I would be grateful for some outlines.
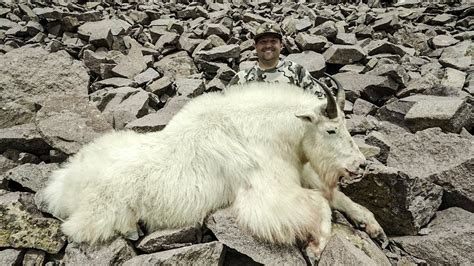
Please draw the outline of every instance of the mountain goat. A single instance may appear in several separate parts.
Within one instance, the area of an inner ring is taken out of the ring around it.
[[[371,212],[352,201],[336,189],[340,177],[348,178],[359,174],[365,160],[346,128],[343,114],[339,106],[344,103],[344,90],[339,87],[335,98],[325,86],[327,101],[296,87],[286,84],[252,83],[233,87],[223,93],[211,93],[197,97],[182,108],[162,131],[144,134],[127,131],[109,133],[86,145],[58,170],[53,173],[43,194],[48,210],[54,215],[65,220],[61,230],[74,241],[94,243],[105,241],[119,234],[134,239],[138,238],[140,222],[150,231],[200,224],[213,211],[230,206],[235,212],[239,226],[251,232],[258,238],[280,244],[294,244],[297,240],[308,241],[308,248],[316,257],[320,254],[330,237],[331,225],[331,207],[343,211],[373,237],[382,235],[383,231]]]

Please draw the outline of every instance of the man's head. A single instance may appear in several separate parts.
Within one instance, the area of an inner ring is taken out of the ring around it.
[[[280,53],[283,47],[282,42],[282,35],[279,28],[276,24],[268,23],[264,23],[258,28],[254,37],[255,47],[259,61],[261,67],[275,67],[278,62]]]

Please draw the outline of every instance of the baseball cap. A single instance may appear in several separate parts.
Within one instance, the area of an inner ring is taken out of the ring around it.
[[[262,24],[257,28],[255,36],[252,38],[256,41],[264,35],[273,35],[279,38],[280,39],[282,39],[282,34],[279,26],[276,24],[268,22],[266,22]]]

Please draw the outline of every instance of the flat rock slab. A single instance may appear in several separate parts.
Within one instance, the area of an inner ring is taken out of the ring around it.
[[[294,53],[287,56],[284,60],[288,60],[299,64],[305,68],[309,72],[316,77],[317,77],[321,76],[324,72],[326,67],[324,56],[316,52],[312,51],[304,51],[300,53]]]
[[[22,261],[24,252],[23,250],[15,249],[7,249],[0,251],[0,265],[20,265]]]
[[[26,163],[18,166],[6,172],[5,175],[6,180],[15,182],[19,184],[23,187],[32,191],[36,192],[42,189],[46,186],[46,182],[51,173],[55,170],[59,168],[58,164],[47,164],[43,163],[37,164]]]
[[[356,99],[360,97],[373,103],[380,101],[384,97],[386,97],[394,94],[397,90],[399,85],[394,81],[388,77],[377,76],[373,75],[363,74],[359,74],[352,72],[348,72],[344,73],[340,73],[333,76],[335,78],[339,81],[346,91],[347,99],[352,102]]]
[[[241,230],[237,225],[234,214],[232,213],[231,209],[226,209],[224,210],[220,210],[211,215],[206,221],[206,225],[214,234],[220,242],[233,249],[249,257],[258,263],[274,265],[276,264],[299,265],[307,265],[300,251],[295,246],[279,246],[264,242],[255,238],[247,232]]]
[[[84,244],[70,243],[66,248],[64,257],[62,261],[65,265],[119,265],[136,256],[136,252],[134,250],[132,245],[124,239],[119,238],[108,244],[105,244],[99,247],[94,247]]]
[[[327,63],[334,64],[340,64],[345,65],[354,63],[359,61],[365,58],[368,54],[358,45],[339,45],[335,44],[326,50],[323,55]]]
[[[471,119],[470,114],[472,111],[472,105],[469,104],[466,98],[455,97],[451,97],[431,96],[433,97],[428,97],[415,103],[406,114],[404,118],[407,125],[413,132],[435,127],[440,127],[443,131],[459,133],[464,126],[469,124]]]
[[[136,247],[141,250],[147,253],[151,253],[174,248],[192,245],[194,243],[198,243],[201,239],[201,232],[199,228],[193,227],[185,227],[187,228],[162,230],[154,232],[146,236],[137,243]]]
[[[120,34],[125,34],[131,29],[131,25],[127,22],[123,20],[119,19],[106,19],[98,21],[87,22],[82,25],[78,28],[78,35],[87,40],[94,35],[106,35],[109,31],[112,35],[116,36]]]
[[[426,230],[429,234],[421,236],[405,236],[392,238],[391,240],[398,244],[407,252],[411,255],[424,260],[430,265],[470,265],[474,264],[474,252],[472,244],[472,240],[474,236],[474,226],[472,222],[474,219],[474,214],[459,208],[450,208],[436,213],[436,218],[428,225]]]
[[[101,134],[112,129],[111,125],[107,122],[98,109],[88,101],[86,97],[70,95],[61,95],[54,97],[50,97],[47,101],[43,102],[43,107],[38,113],[36,119],[36,124],[41,133],[49,144],[56,149],[68,154],[76,153],[82,146]]]
[[[410,175],[415,176],[425,177],[451,169],[467,161],[474,157],[474,141],[472,137],[465,137],[461,135],[450,133],[444,133],[438,128],[431,128],[411,134],[404,134],[392,140],[392,144],[387,162],[387,166],[394,167]]]
[[[159,61],[154,64],[155,69],[159,72],[163,74],[163,76],[169,77],[173,80],[180,77],[186,77],[193,74],[198,73],[197,67],[194,63],[193,59],[188,55],[186,51],[181,51],[176,53],[168,55],[163,58]]]
[[[43,139],[40,133],[35,124],[31,123],[29,124],[24,124],[15,126],[8,128],[0,129],[0,153],[4,152],[8,149],[12,149],[25,152],[37,154],[49,154],[49,150],[53,148]]]
[[[58,253],[65,244],[66,239],[60,230],[60,221],[55,219],[44,217],[39,210],[35,207],[34,200],[34,195],[30,193],[20,192],[11,192],[0,196],[0,227],[0,247],[25,248],[31,248],[43,250],[49,253],[54,254]]]
[[[135,266],[136,265],[221,265],[224,257],[224,245],[221,243],[216,241],[211,243],[199,244],[165,251],[146,255],[141,255],[127,261],[123,265]]]
[[[384,229],[386,233],[394,235],[416,235],[422,226],[426,225],[431,219],[441,203],[442,197],[442,188],[434,184],[427,180],[408,175],[394,168],[386,167],[382,165],[373,164],[361,180],[356,180],[341,184],[341,190],[349,197],[356,202],[367,208],[374,213],[376,219]]]

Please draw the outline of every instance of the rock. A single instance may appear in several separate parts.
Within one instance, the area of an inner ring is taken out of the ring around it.
[[[322,76],[326,68],[325,61],[324,57],[320,54],[313,51],[304,51],[301,53],[297,53],[288,55],[284,60],[288,60],[299,64],[303,66],[309,73],[315,77],[317,77]]]
[[[80,62],[75,60],[65,51],[61,51],[54,53],[50,53],[39,47],[29,47],[25,46],[0,56],[0,83],[0,88],[2,88],[2,97],[0,100],[0,106],[4,106],[8,102],[16,101],[17,104],[27,106],[31,103],[36,103],[43,99],[47,99],[49,96],[64,93],[74,94],[86,96],[88,91],[89,76],[85,67]],[[10,118],[15,118],[11,115]]]
[[[422,226],[426,225],[431,219],[441,203],[442,195],[442,188],[422,178],[408,175],[394,168],[376,164],[372,164],[369,169],[361,180],[356,180],[341,184],[341,190],[354,201],[367,208],[374,213],[376,219],[381,225],[387,234],[396,235],[416,235]]]
[[[209,36],[214,34],[224,39],[228,39],[231,32],[230,29],[225,26],[226,25],[220,24],[211,23],[206,25],[205,24],[204,32],[204,36]]]
[[[346,120],[346,126],[351,135],[358,134],[364,134],[368,131],[375,129],[375,126],[373,122],[368,119],[364,116],[357,115],[353,115],[353,116]]]
[[[387,76],[389,77],[398,83],[403,87],[406,87],[409,80],[409,77],[407,73],[404,68],[400,65],[396,64],[382,64],[378,63],[374,69],[366,73],[367,74],[372,75],[383,76]]]
[[[389,155],[390,149],[390,148],[392,144],[388,135],[375,131],[371,131],[367,136],[365,140],[367,144],[372,145],[379,148],[381,150],[380,151],[375,157],[377,160],[385,164]]]
[[[412,48],[410,48],[394,44],[391,43],[386,41],[380,40],[372,40],[368,45],[364,47],[364,50],[367,51],[368,55],[373,55],[380,54],[384,53],[395,54],[402,56],[406,54],[413,55],[415,54],[415,50]]]
[[[173,80],[182,77],[186,77],[193,74],[198,73],[197,69],[192,58],[188,55],[186,51],[182,51],[164,57],[164,58],[154,64],[154,68],[159,72]]]
[[[46,218],[37,210],[34,204],[33,194],[22,192],[12,192],[0,196],[0,207],[2,215],[0,218],[0,247],[27,248],[31,248],[43,250],[51,254],[55,254],[59,252],[65,244],[66,238],[60,231],[60,223],[57,219]]]
[[[213,48],[209,50],[204,51],[200,51],[196,53],[197,58],[206,61],[211,61],[219,59],[221,59],[238,58],[240,54],[240,48],[239,46],[235,44],[230,44],[232,45],[226,45]]]
[[[154,81],[146,87],[146,91],[148,91],[160,96],[166,93],[170,95],[174,93],[174,90],[171,89],[172,81],[169,77],[166,76],[161,78]]]
[[[59,169],[58,164],[48,164],[42,163],[38,164],[34,164],[26,163],[18,166],[6,172],[5,175],[6,180],[15,182],[19,184],[24,188],[28,189],[34,192],[36,192],[42,189],[46,186],[46,182],[51,174],[53,170]]]
[[[436,16],[429,21],[429,24],[434,25],[444,25],[448,23],[452,22],[456,20],[456,16],[447,14],[440,14]]]
[[[334,21],[327,21],[323,23],[310,30],[310,33],[316,35],[322,36],[328,39],[329,40],[334,40],[338,32]]]
[[[336,236],[332,236],[325,249],[321,255],[321,258],[318,264],[322,266],[329,265],[371,265],[375,266],[377,263],[353,245],[347,240],[339,236],[335,235]]]
[[[147,67],[146,63],[141,50],[141,45],[134,40],[130,38],[131,47],[128,52],[128,55],[121,58],[119,62],[112,70],[112,72],[120,77],[124,77],[127,78],[132,79],[138,74],[144,71]]]
[[[384,30],[388,30],[392,29],[396,26],[398,26],[398,17],[393,15],[387,15],[377,20],[373,23],[372,28],[376,31]]]
[[[190,99],[190,98],[183,96],[178,96],[170,99],[163,108],[154,113],[152,113],[141,118],[133,121],[127,124],[126,128],[131,129],[138,132],[149,132],[158,131],[164,128],[171,119]]]
[[[354,33],[350,33],[338,32],[337,36],[336,34],[335,42],[336,44],[349,45],[354,45],[357,43],[357,39],[355,34]]]
[[[120,78],[116,77],[114,78],[110,78],[99,81],[92,84],[91,87],[94,92],[104,88],[110,87],[114,88],[123,87],[135,87],[137,86],[136,82],[130,79],[126,78]]]
[[[192,98],[202,94],[205,90],[205,84],[203,80],[187,78],[180,78],[175,81],[174,85],[178,94],[181,96]]]
[[[397,92],[396,96],[399,97],[403,97],[408,96],[415,93],[421,93],[425,91],[427,91],[431,89],[440,83],[440,80],[434,75],[430,73],[429,73],[424,76],[418,79],[413,80],[409,81],[405,88]]]
[[[300,265],[307,265],[301,254],[296,247],[281,246],[273,245],[258,240],[248,233],[239,229],[236,223],[234,215],[229,208],[224,210],[220,210],[211,215],[206,221],[206,225],[214,234],[221,243],[239,252],[248,256],[256,262],[264,264],[277,264]]]
[[[405,236],[392,238],[393,241],[411,255],[424,260],[431,265],[469,265],[474,263],[474,257],[471,243],[474,233],[474,229],[471,222],[474,218],[474,214],[458,208],[450,208],[436,213],[436,217],[428,226],[430,234],[422,236]]]
[[[441,84],[447,87],[450,87],[456,90],[461,91],[464,86],[465,81],[466,77],[466,73],[463,72],[452,68],[446,68],[445,74],[442,80],[441,79]]]
[[[62,261],[65,265],[103,265],[122,264],[131,259],[137,255],[131,244],[123,239],[119,238],[106,245],[93,247],[85,244],[81,245],[73,242],[69,244],[66,248],[64,257]]]
[[[444,97],[433,96],[416,102],[405,115],[405,120],[408,127],[414,132],[428,128],[439,127],[445,131],[450,132],[459,133],[463,127],[469,123],[469,116],[472,111],[472,105],[468,104],[467,99],[456,97]]]
[[[104,19],[104,20],[88,22],[85,23],[78,28],[78,32],[79,36],[85,40],[89,40],[93,35],[100,36],[106,36],[109,31],[113,36],[122,35],[127,33],[131,30],[131,25],[127,22],[123,20],[119,19]]]
[[[310,50],[318,52],[322,52],[328,41],[325,37],[315,35],[311,35],[306,33],[301,32],[296,36],[295,41],[296,43],[303,51]]]
[[[370,115],[374,114],[377,110],[378,109],[377,106],[369,102],[359,98],[354,102],[353,111],[353,113],[356,115],[361,115],[365,116],[370,114]]]
[[[24,252],[23,250],[15,249],[5,249],[0,251],[0,265],[20,265],[23,259]]]
[[[463,136],[451,133],[444,133],[438,128],[431,128],[411,134],[405,134],[396,139],[392,139],[392,144],[389,156],[387,160],[387,166],[394,167],[412,176],[427,177],[431,175],[445,171],[465,162],[474,156],[474,147],[472,138],[463,137]]]
[[[371,75],[352,73],[354,72],[348,72],[344,73],[338,73],[332,77],[336,78],[346,90],[346,96],[349,101],[355,101],[355,99],[360,97],[373,103],[377,103],[383,101],[385,96],[386,97],[394,94],[398,88],[398,84],[389,78],[385,77]]]
[[[25,252],[23,260],[22,265],[44,265],[45,260],[46,258],[46,254],[44,251],[32,249],[30,249]]]
[[[193,227],[185,227],[187,228],[176,229],[172,229],[157,231],[150,234],[146,236],[137,243],[136,247],[141,250],[147,253],[152,253],[157,252],[161,250],[166,250],[171,249],[178,248],[191,245],[200,242],[201,238],[201,232],[199,228]]]
[[[107,120],[116,129],[123,129],[127,123],[143,116],[144,116],[158,108],[160,101],[156,95],[145,91],[139,88],[121,87],[122,88],[110,89],[102,89],[90,95],[91,99]]]
[[[81,146],[87,143],[97,137],[101,134],[112,129],[112,127],[106,121],[97,108],[88,102],[87,98],[73,95],[58,95],[50,98],[43,103],[43,107],[38,113],[35,122],[41,134],[47,142],[52,147],[67,154],[73,154],[77,152]]]
[[[12,127],[4,129],[0,129],[0,153],[2,153],[9,149],[13,149],[15,150],[38,154],[39,155],[45,154],[49,154],[49,150],[53,148],[44,140],[37,128],[36,125],[31,123],[32,124],[25,124]]]
[[[444,66],[448,68],[453,68],[461,71],[465,71],[468,70],[472,60],[470,56],[463,56],[465,57],[453,58],[442,58],[440,59],[440,63]]]
[[[360,46],[356,45],[339,45],[335,44],[326,50],[323,55],[327,62],[331,64],[351,64],[359,61],[365,58],[367,54]]]
[[[152,68],[148,68],[148,69],[141,73],[136,76],[135,76],[134,80],[138,85],[142,85],[147,84],[159,78],[160,76],[160,75],[157,71]]]
[[[138,256],[125,262],[123,265],[143,265],[147,264],[152,265],[174,265],[181,264],[188,265],[192,264],[201,265],[217,265],[221,263],[224,255],[224,245],[216,241],[208,243],[189,246],[156,253]]]
[[[432,45],[433,43],[434,48],[442,48],[451,46],[456,44],[460,41],[456,39],[449,35],[438,35],[431,39]]]
[[[0,128],[6,128],[18,125],[31,123],[34,121],[34,117],[38,107],[38,105],[32,102],[21,100],[6,102],[0,110]]]
[[[470,155],[467,160],[457,165],[454,165],[448,169],[431,175],[427,178],[444,189],[443,198],[443,207],[450,207],[457,206],[474,213],[474,191],[472,185],[474,181],[474,158]]]

